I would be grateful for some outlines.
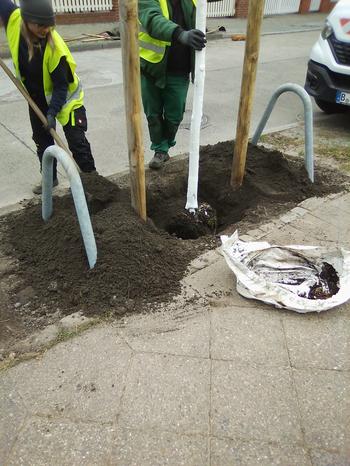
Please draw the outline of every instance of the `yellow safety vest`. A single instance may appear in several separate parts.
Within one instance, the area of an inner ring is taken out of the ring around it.
[[[59,34],[54,30],[51,31],[55,48],[53,50],[49,44],[46,44],[43,60],[43,85],[46,100],[49,106],[52,97],[53,85],[50,74],[55,70],[63,56],[65,56],[73,77],[73,82],[69,83],[66,100],[60,111],[56,117],[63,126],[67,124],[70,118],[71,112],[75,109],[83,105],[84,92],[78,76],[75,72],[76,64],[67,46]],[[20,9],[15,9],[11,15],[7,27],[6,32],[10,50],[17,78],[25,85],[20,75],[19,64],[19,48],[21,25],[22,17],[21,19]],[[72,125],[76,124],[72,114]]]
[[[161,62],[164,56],[166,50],[166,46],[170,46],[171,42],[159,40],[154,38],[149,35],[143,27],[139,21],[140,32],[139,33],[139,47],[140,57],[151,63],[157,63]],[[169,12],[167,2],[167,0],[159,0],[160,6],[163,16],[167,19],[169,19]],[[195,7],[196,5],[196,0],[192,0]]]

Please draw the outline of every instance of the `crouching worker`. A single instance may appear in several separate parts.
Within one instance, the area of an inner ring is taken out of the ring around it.
[[[67,46],[59,34],[54,30],[55,22],[55,16],[50,0],[20,0],[20,9],[10,0],[0,0],[0,17],[6,29],[7,38],[17,77],[20,79],[31,97],[46,117],[48,122],[47,127],[43,127],[42,123],[30,107],[29,113],[33,136],[37,149],[37,154],[41,165],[43,153],[47,147],[55,143],[49,132],[51,128],[56,128],[56,118],[62,126],[70,149],[76,162],[83,172],[90,172],[95,171],[95,165],[90,146],[85,134],[87,127],[86,111],[83,103],[84,93],[79,78],[75,72],[76,64]],[[55,159],[53,174],[53,184],[57,187],[57,164]],[[34,187],[33,191],[36,195],[41,193],[41,184]]]
[[[143,105],[147,119],[152,148],[154,155],[148,166],[153,169],[160,169],[169,159],[169,149],[175,145],[175,137],[184,114],[190,74],[194,73],[195,50],[202,50],[206,42],[205,35],[202,31],[194,29],[196,12],[194,0],[138,0],[140,28],[139,38],[141,71],[141,86]]]

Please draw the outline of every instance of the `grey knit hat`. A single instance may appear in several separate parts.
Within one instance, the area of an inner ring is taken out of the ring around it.
[[[53,9],[51,0],[20,0],[20,7],[22,19],[27,22],[29,22],[47,26],[55,26],[55,15]]]

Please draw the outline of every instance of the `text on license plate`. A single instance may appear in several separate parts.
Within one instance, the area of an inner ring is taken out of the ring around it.
[[[343,92],[341,91],[337,91],[336,96],[336,103],[345,105],[349,105],[350,107],[350,93]]]

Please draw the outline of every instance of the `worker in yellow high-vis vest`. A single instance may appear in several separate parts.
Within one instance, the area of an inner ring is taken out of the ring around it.
[[[195,29],[195,0],[139,0],[139,13],[140,31],[139,36],[141,71],[141,87],[144,110],[147,118],[152,150],[154,151],[154,155],[148,166],[153,169],[160,169],[169,159],[169,149],[175,145],[175,138],[179,125],[183,118],[190,76],[194,71],[195,50],[202,50],[206,42],[205,35],[202,31]]]
[[[56,128],[56,119],[61,123],[70,149],[76,162],[83,172],[95,172],[95,165],[90,145],[85,135],[87,128],[87,121],[83,98],[84,94],[79,78],[75,72],[76,64],[66,44],[54,28],[55,18],[51,0],[20,0],[20,9],[10,0],[0,0],[0,16],[5,27],[9,46],[16,74],[34,101],[47,118],[48,122],[47,128],[43,128],[41,121],[29,106],[29,112],[33,135],[33,139],[37,147],[37,153],[41,165],[43,153],[47,147],[55,143],[49,132],[50,128]],[[56,161],[54,161],[54,186],[58,185]],[[33,188],[33,193],[41,194],[41,183]]]

